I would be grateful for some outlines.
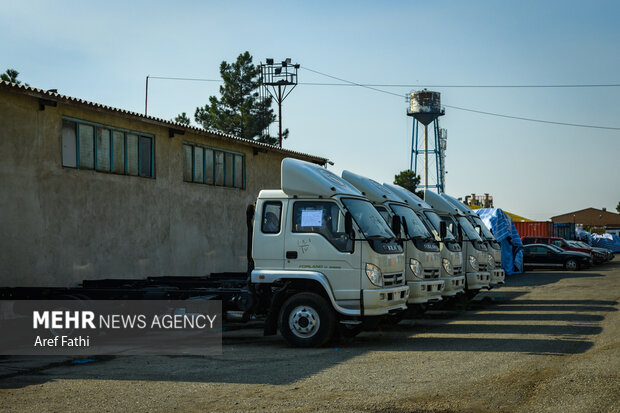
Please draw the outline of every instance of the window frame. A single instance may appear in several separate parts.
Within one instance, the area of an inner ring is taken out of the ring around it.
[[[99,123],[66,116],[61,116],[61,142],[63,142],[62,130],[64,121],[75,123],[75,166],[65,165],[65,158],[61,143],[61,165],[63,168],[74,169],[90,170],[101,173],[141,177],[151,179],[155,179],[155,136],[150,134],[133,130],[111,126]],[[93,168],[81,168],[80,155],[80,124],[93,127]],[[109,153],[109,166],[110,170],[103,170],[98,168],[98,150],[97,146],[98,133],[98,129],[104,129],[109,131],[108,141]],[[138,174],[128,174],[127,134],[133,134],[137,136],[137,147],[138,155],[137,164]],[[123,171],[116,171],[114,167],[114,132],[119,132],[123,133]],[[142,147],[141,138],[146,138],[150,140],[150,176],[141,175],[141,157],[140,155]]]
[[[261,232],[264,234],[273,235],[280,234],[282,227],[282,217],[283,205],[281,201],[265,201],[262,206],[261,221]],[[278,225],[277,231],[265,231],[265,215],[267,211],[267,207],[271,205],[275,205],[279,206]]]
[[[349,238],[348,244],[350,241],[350,248],[347,248],[347,245],[340,247],[333,242],[333,239],[328,238],[326,235],[321,232],[309,231],[298,230],[295,228],[296,224],[296,216],[298,205],[309,204],[327,204],[331,206],[336,206],[344,219],[345,213],[338,203],[328,200],[320,199],[318,200],[300,200],[293,202],[292,208],[291,231],[298,234],[315,234],[320,236],[327,240],[334,248],[340,252],[345,253],[354,253],[354,242]],[[301,220],[301,213],[300,218]]]
[[[185,179],[185,159],[183,156],[183,182],[189,183],[244,190],[246,189],[246,154],[242,152],[228,150],[188,141],[182,141],[182,148],[186,146],[191,148],[191,154],[192,164],[190,165],[191,171],[191,181]],[[202,162],[202,171],[203,181],[196,181],[196,175],[195,154],[197,148],[203,151]],[[207,159],[206,153],[207,149],[211,151],[212,161],[212,175],[211,173],[212,182],[207,182],[207,178],[208,174],[206,173]],[[232,185],[226,185],[227,179],[227,154],[232,155],[231,167],[232,173]],[[241,185],[237,187],[237,167],[235,161],[237,157],[241,158]],[[221,183],[219,183],[218,173],[217,156],[220,152],[223,159],[222,166],[222,174]],[[183,154],[184,149],[180,152]]]

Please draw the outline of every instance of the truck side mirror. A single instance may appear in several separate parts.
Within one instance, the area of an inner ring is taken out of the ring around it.
[[[344,224],[345,228],[345,232],[349,237],[349,238],[353,240],[355,238],[355,234],[353,228],[352,214],[348,211],[345,213]]]
[[[445,222],[444,221],[440,221],[440,228],[439,230],[441,239],[444,240],[447,234],[447,226]]]
[[[400,238],[401,228],[400,218],[398,215],[394,215],[393,217],[392,215],[391,227],[392,231],[396,236],[396,238]]]
[[[401,222],[403,230],[405,236],[409,238],[411,237],[409,231],[407,222],[404,217],[401,217]]]

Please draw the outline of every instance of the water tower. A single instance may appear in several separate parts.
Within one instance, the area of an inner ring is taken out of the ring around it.
[[[424,180],[420,188],[425,189],[435,188],[439,193],[444,191],[444,181],[445,169],[442,154],[442,146],[446,145],[447,132],[439,129],[438,117],[445,115],[445,110],[441,107],[440,100],[440,92],[424,90],[410,93],[410,106],[407,111],[407,115],[414,117],[414,124],[412,130],[412,147],[410,168],[415,174],[419,176],[418,163],[418,157],[424,155]],[[429,185],[429,153],[432,155],[437,177],[435,184]],[[433,123],[434,137],[434,141],[433,148],[429,150],[428,125]],[[419,135],[418,137],[419,124],[424,125],[424,149],[419,149]]]

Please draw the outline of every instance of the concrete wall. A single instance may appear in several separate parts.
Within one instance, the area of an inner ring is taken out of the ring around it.
[[[246,233],[245,210],[263,188],[280,188],[280,163],[286,154],[270,150],[255,155],[252,147],[214,134],[190,133],[169,138],[168,127],[152,120],[61,100],[56,107],[39,108],[38,98],[19,91],[0,89],[0,286],[71,286],[83,280],[108,277],[123,278],[168,275],[203,275],[211,272],[246,271]],[[154,163],[155,179],[63,167],[61,157],[61,127],[64,116],[154,135]],[[246,189],[240,189],[183,182],[182,145],[184,141],[245,153]]]

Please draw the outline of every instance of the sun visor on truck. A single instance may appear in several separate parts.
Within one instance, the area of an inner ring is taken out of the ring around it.
[[[379,183],[371,179],[346,170],[342,172],[342,178],[350,183],[359,190],[372,202],[378,203],[382,203],[386,201],[405,202],[402,198],[388,188],[385,187]]]
[[[412,206],[415,210],[422,209],[433,209],[430,205],[420,198],[415,194],[408,190],[400,186],[384,183],[383,186],[398,194],[405,202]]]
[[[312,163],[290,158],[286,158],[282,160],[281,169],[281,190],[289,196],[298,195],[324,196],[329,197],[338,194],[344,194],[362,196],[361,192],[344,180],[326,169]]]
[[[431,205],[436,212],[446,214],[455,215],[459,215],[464,216],[465,214],[458,208],[454,206],[445,199],[440,196],[439,194],[435,193],[430,190],[426,189],[424,192],[424,199],[427,203]]]

